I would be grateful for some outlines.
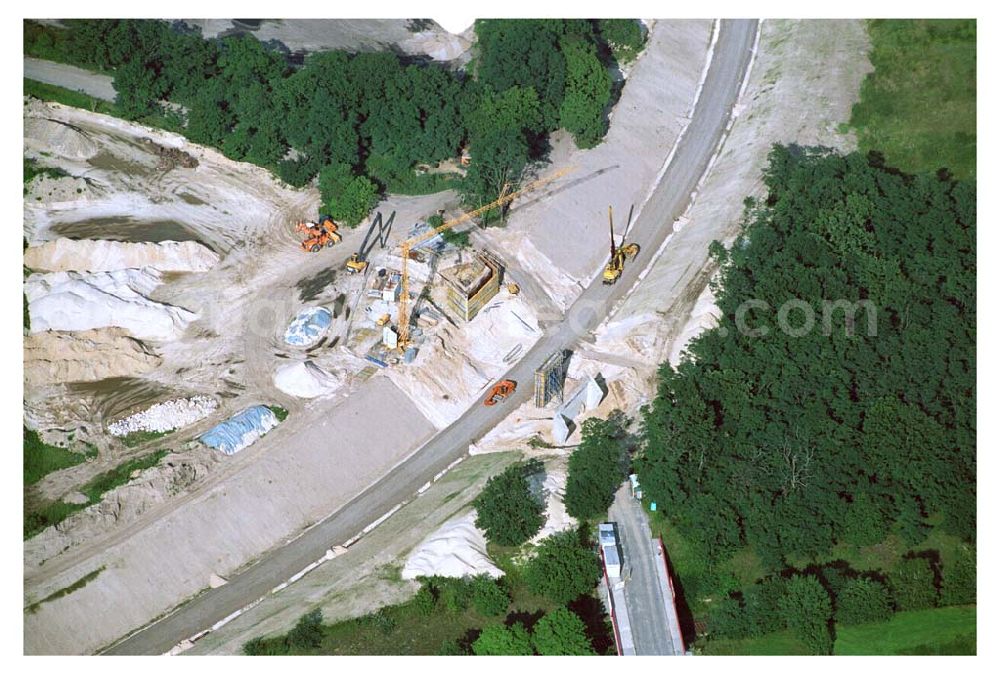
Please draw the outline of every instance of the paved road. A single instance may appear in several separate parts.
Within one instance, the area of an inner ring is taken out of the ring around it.
[[[114,101],[116,93],[112,85],[112,77],[95,73],[73,66],[39,59],[24,57],[24,77],[33,80],[82,92],[99,99]]]
[[[372,487],[294,541],[272,551],[219,588],[204,592],[162,619],[129,636],[105,651],[109,654],[160,654],[256,599],[322,555],[329,547],[347,540],[380,514],[409,497],[435,474],[466,452],[468,446],[502,420],[511,408],[531,398],[533,373],[551,353],[572,347],[580,338],[594,330],[615,303],[621,299],[671,231],[671,223],[685,211],[691,194],[717,146],[734,105],[749,61],[756,30],[756,21],[723,21],[713,61],[691,122],[662,181],[636,219],[630,239],[642,246],[639,255],[627,267],[619,284],[604,286],[597,277],[570,308],[563,321],[548,328],[542,338],[506,376],[522,382],[511,402],[490,408],[477,404]]]
[[[609,513],[609,519],[617,523],[623,553],[624,573],[627,578],[624,593],[634,643],[637,655],[678,655],[684,653],[680,628],[666,581],[666,573],[658,542],[653,540],[641,503],[630,496],[629,488],[626,483],[618,492]]]

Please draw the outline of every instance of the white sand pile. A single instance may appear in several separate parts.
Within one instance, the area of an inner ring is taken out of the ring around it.
[[[699,296],[686,324],[673,343],[669,359],[671,365],[676,368],[681,360],[681,356],[691,341],[703,332],[716,326],[722,311],[717,307],[714,294],[711,285],[707,285]]]
[[[274,384],[280,390],[290,395],[303,398],[313,398],[331,394],[340,388],[343,382],[339,377],[324,370],[311,361],[287,364],[279,368],[274,377]]]
[[[576,524],[576,520],[567,513],[563,500],[565,493],[567,474],[567,464],[566,459],[559,458],[545,463],[544,479],[541,484],[542,494],[545,500],[545,522],[540,532],[533,538],[532,542],[536,542],[555,533],[570,529]]]
[[[154,270],[127,270],[94,273],[64,272],[31,275],[25,283],[25,291],[29,304],[31,331],[35,333],[48,330],[77,331],[106,327],[122,327],[141,339],[170,340],[181,337],[189,323],[197,319],[198,315],[185,309],[152,301],[146,297],[161,283],[159,273]]]
[[[218,402],[213,398],[206,396],[195,396],[190,398],[180,398],[155,404],[142,411],[109,424],[108,429],[109,433],[116,436],[124,436],[137,431],[165,432],[189,425],[208,416],[218,408]]]
[[[41,386],[78,381],[94,381],[112,377],[133,376],[152,370],[160,364],[160,357],[147,351],[141,342],[128,336],[127,332],[119,328],[104,328],[75,333],[46,332],[28,335],[24,339],[24,379],[34,386]]]
[[[495,579],[505,574],[495,566],[486,554],[486,541],[483,533],[475,525],[476,511],[471,511],[463,516],[450,520],[421,542],[408,556],[401,574],[403,579],[412,579],[423,576],[461,577],[488,574]]]
[[[36,145],[41,149],[73,159],[85,160],[94,157],[98,152],[98,146],[83,132],[71,125],[44,118],[25,118],[24,127],[25,149],[37,149],[31,146]]]
[[[24,253],[24,264],[34,270],[54,272],[63,271],[80,271],[95,272],[148,267],[164,272],[204,272],[215,266],[219,260],[218,255],[196,241],[134,242],[125,242],[101,240],[74,240],[61,238],[28,248]]]

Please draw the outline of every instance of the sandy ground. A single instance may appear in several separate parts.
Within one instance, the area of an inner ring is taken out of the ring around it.
[[[81,590],[30,615],[25,644],[28,651],[84,651],[140,624],[200,589],[220,564],[231,570],[301,527],[329,513],[427,438],[432,428],[395,386],[384,380],[374,381],[334,412],[329,409],[363,380],[350,378],[340,398],[317,405],[283,394],[273,386],[273,374],[282,361],[312,359],[322,366],[343,365],[353,377],[365,366],[356,356],[331,347],[308,353],[284,344],[280,336],[309,293],[315,301],[333,301],[330,267],[338,268],[363,237],[363,230],[348,231],[342,246],[314,256],[301,252],[291,226],[314,213],[319,199],[314,190],[289,190],[261,169],[227,160],[214,151],[194,146],[177,136],[74,109],[34,102],[26,107],[25,151],[45,165],[58,165],[74,177],[35,183],[25,203],[25,235],[32,244],[62,236],[136,239],[161,231],[202,242],[221,254],[224,261],[205,274],[173,274],[150,298],[194,310],[200,317],[180,339],[143,344],[162,364],[143,376],[81,384],[38,385],[44,381],[25,381],[25,417],[52,438],[92,441],[100,447],[99,459],[50,475],[37,486],[46,498],[70,497],[82,482],[120,462],[126,449],[104,436],[103,424],[141,406],[173,395],[213,394],[222,403],[216,416],[131,452],[138,455],[164,446],[174,452],[155,478],[117,493],[25,543],[26,604],[113,560],[88,592]],[[285,431],[297,440],[287,443],[280,427],[243,454],[224,461],[189,440],[234,412],[258,402],[282,404],[292,412]],[[223,498],[215,488],[224,483],[229,503],[237,493],[260,498],[262,483],[280,485],[287,497],[268,496],[274,508],[270,524],[249,528],[236,522],[224,528],[192,500]],[[447,193],[429,197],[393,199],[382,205],[397,212],[397,221],[421,220],[454,197]],[[196,168],[164,167],[143,139],[187,152],[199,160]],[[148,576],[181,577],[184,581],[165,580],[144,597],[134,587],[150,587]],[[328,448],[333,423],[351,430],[335,434],[345,442]],[[110,601],[130,608],[110,615],[100,607]],[[274,462],[256,462],[255,471],[246,471],[260,452]],[[164,526],[188,542],[163,534]],[[179,564],[172,554],[181,553],[188,561]],[[105,615],[96,626],[94,609]],[[44,362],[46,352],[32,357]]]
[[[604,142],[593,150],[576,150],[571,137],[563,133],[553,134],[551,157],[558,165],[576,165],[576,171],[563,180],[558,190],[543,190],[544,198],[532,194],[514,203],[507,227],[497,233],[489,232],[495,250],[504,255],[515,277],[533,275],[558,307],[565,309],[606,262],[609,245],[607,210],[611,204],[616,212],[616,234],[624,234],[630,209],[644,201],[691,112],[712,35],[712,21],[656,21],[651,30],[648,45],[630,73],[611,118],[611,126]]]
[[[116,93],[112,85],[112,77],[91,72],[87,70],[73,66],[29,57],[25,57],[23,74],[25,78],[83,92],[93,97],[109,101],[115,101]]]

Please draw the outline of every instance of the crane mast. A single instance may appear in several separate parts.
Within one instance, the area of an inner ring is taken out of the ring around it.
[[[399,325],[397,345],[400,350],[404,350],[409,344],[409,291],[408,260],[412,249],[443,231],[470,220],[497,207],[507,204],[525,193],[534,190],[559,178],[575,169],[575,167],[568,167],[559,170],[548,176],[532,182],[526,185],[516,192],[507,193],[509,186],[505,184],[499,198],[487,204],[409,239],[401,243],[402,264],[401,275],[401,291],[398,321]]]

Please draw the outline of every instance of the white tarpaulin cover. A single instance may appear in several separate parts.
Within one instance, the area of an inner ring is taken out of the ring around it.
[[[264,405],[258,405],[246,409],[201,435],[200,440],[208,447],[220,450],[227,455],[231,455],[245,448],[276,426],[279,422],[273,411]]]

